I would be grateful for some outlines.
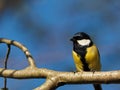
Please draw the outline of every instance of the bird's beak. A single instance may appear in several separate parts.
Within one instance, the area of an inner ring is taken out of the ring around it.
[[[74,38],[71,38],[70,41],[74,41]]]

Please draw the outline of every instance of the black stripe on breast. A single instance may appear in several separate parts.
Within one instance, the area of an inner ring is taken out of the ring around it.
[[[87,52],[86,49],[88,47],[83,46],[85,47],[82,47],[78,45],[77,45],[75,46],[74,46],[73,50],[79,55],[80,55],[81,58],[80,59],[83,65],[84,72],[85,71],[90,71],[89,66],[88,68],[88,64],[85,59],[85,56]]]

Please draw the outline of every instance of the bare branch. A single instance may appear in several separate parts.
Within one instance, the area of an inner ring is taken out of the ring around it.
[[[7,68],[7,64],[10,52],[11,48],[10,45],[7,45],[8,49],[6,55],[5,61],[4,62],[4,66],[6,70]]]
[[[120,70],[116,71],[102,72],[74,72],[76,73],[72,72],[61,72],[47,69],[43,68],[37,68],[35,64],[34,60],[31,55],[27,48],[23,45],[16,41],[6,39],[2,38],[0,38],[0,43],[4,43],[9,45],[13,45],[19,48],[23,51],[27,58],[29,63],[29,66],[26,68],[22,70],[13,70],[2,68],[0,68],[0,77],[12,78],[17,79],[23,79],[40,78],[45,78],[46,80],[46,82],[44,84],[34,90],[55,90],[56,88],[62,86],[60,85],[71,84],[99,84],[116,83],[120,83]]]
[[[7,69],[7,64],[10,52],[11,48],[10,45],[7,45],[8,49],[7,50],[6,56],[4,62],[4,68]],[[5,76],[4,81],[4,89],[7,90],[7,78]]]
[[[55,90],[57,86],[57,79],[59,78],[54,78],[54,77],[50,79],[47,79],[45,83],[39,87],[38,87],[35,89],[33,90]]]
[[[30,66],[35,67],[36,67],[34,60],[28,49],[23,45],[20,43],[16,41],[3,38],[0,38],[0,43],[5,43],[9,45],[13,45],[21,49],[25,54],[28,60]]]
[[[0,68],[0,77],[14,78],[19,79],[37,78],[47,78],[48,80],[49,81],[45,81],[47,82],[40,87],[40,88],[47,87],[43,85],[45,85],[49,86],[50,85],[56,85],[54,86],[58,87],[58,85],[62,83],[67,84],[82,84],[80,83],[84,84],[101,83],[99,84],[104,83],[104,84],[109,83],[120,83],[120,71],[116,71],[104,72],[77,72],[76,73],[72,72],[59,72],[51,70],[45,69],[33,68],[29,68],[29,67],[23,70],[6,70],[2,68]],[[42,89],[45,90],[51,90],[49,89]]]

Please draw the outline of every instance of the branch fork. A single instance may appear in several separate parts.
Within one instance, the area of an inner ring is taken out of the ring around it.
[[[10,46],[12,45],[17,47],[23,51],[27,59],[29,64],[25,69],[19,70],[13,70],[5,68],[0,68],[0,77],[10,78],[19,79],[23,79],[40,78],[45,78],[46,80],[47,81],[40,86],[34,89],[35,90],[54,90],[59,87],[66,84],[91,84],[96,83],[103,84],[114,83],[119,84],[120,82],[120,70],[116,71],[102,72],[93,72],[95,73],[91,72],[61,72],[47,69],[43,68],[39,68],[37,67],[31,54],[27,48],[23,45],[20,43],[16,41],[3,38],[0,38],[0,43],[4,43]],[[8,48],[9,50],[9,47]]]

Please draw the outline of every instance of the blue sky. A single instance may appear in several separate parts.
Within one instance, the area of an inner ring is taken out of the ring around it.
[[[95,42],[99,49],[101,57],[102,69],[104,71],[114,70],[118,70],[120,69],[119,62],[120,64],[119,57],[120,48],[119,46],[120,42],[119,37],[120,39],[120,16],[119,7],[120,9],[119,1],[115,1],[113,0],[109,1],[105,0],[105,1],[98,0],[98,1],[94,0],[88,1],[90,0],[50,0],[52,1],[46,0],[39,0],[29,1],[25,0],[27,1],[23,1],[22,5],[15,8],[10,8],[10,7],[5,9],[4,12],[1,12],[0,21],[0,37],[8,38],[14,40],[16,40],[22,43],[29,49],[33,56],[38,67],[42,67],[60,71],[75,71],[75,67],[73,61],[71,53],[72,48],[72,44],[69,40],[72,35],[77,32],[81,32],[82,31],[87,33],[90,34],[94,42]],[[28,89],[30,90],[38,86],[44,82],[44,80],[39,79],[33,80],[35,79],[27,80],[19,80],[9,79],[8,82],[8,86],[10,90],[14,90],[18,89],[19,90],[24,90]],[[21,69],[27,66],[27,61],[24,55],[21,51],[14,47],[12,47],[12,50],[9,61],[9,68],[17,69]],[[57,89],[60,90],[67,90],[72,89],[77,90],[81,89],[88,90],[93,90],[93,89],[92,85],[85,85],[81,84],[83,85],[66,85],[59,88]],[[103,88],[105,88],[105,90],[111,90],[120,88],[120,85],[113,85],[109,84],[111,85],[103,85]],[[3,60],[3,56],[6,50],[4,45],[2,44],[0,48],[0,62],[4,61]],[[2,77],[0,81],[0,84],[2,88]],[[1,66],[3,63],[0,64]]]

